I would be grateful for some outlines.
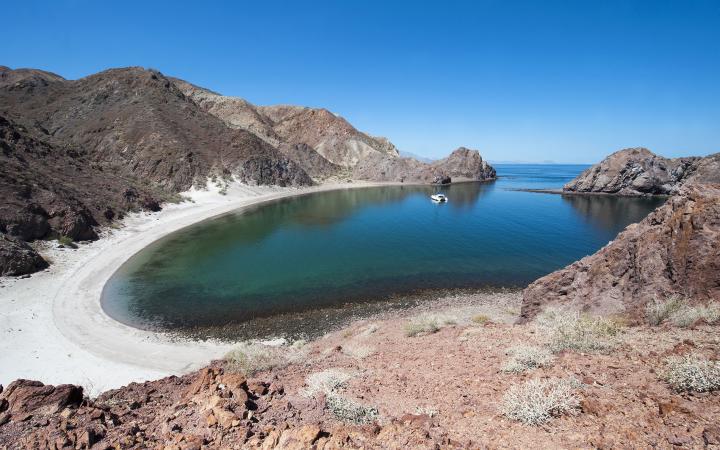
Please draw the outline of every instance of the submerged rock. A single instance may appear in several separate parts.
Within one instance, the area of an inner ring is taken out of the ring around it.
[[[530,320],[549,305],[568,305],[575,309],[600,314],[626,313],[635,318],[642,317],[645,305],[650,301],[676,294],[698,301],[720,300],[720,184],[690,184],[639,223],[628,226],[615,240],[596,253],[537,280],[524,290],[521,317],[522,321]]]

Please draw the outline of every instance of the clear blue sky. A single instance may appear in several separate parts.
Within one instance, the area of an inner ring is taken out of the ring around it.
[[[487,159],[572,162],[593,162],[622,147],[645,146],[665,156],[702,155],[720,151],[720,1],[627,1],[477,1],[469,2],[311,1],[193,2],[171,1],[64,1],[4,0],[0,65],[48,69],[68,78],[78,78],[112,67],[135,65],[151,67],[227,95],[237,95],[259,104],[289,103],[329,108],[368,133],[387,136],[402,150],[436,158],[461,145],[479,149]]]

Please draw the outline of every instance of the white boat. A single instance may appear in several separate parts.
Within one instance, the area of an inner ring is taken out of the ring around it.
[[[446,202],[448,201],[447,197],[443,194],[438,194],[440,193],[431,195],[431,199],[435,202]]]

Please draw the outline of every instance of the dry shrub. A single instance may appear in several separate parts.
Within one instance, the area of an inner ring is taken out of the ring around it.
[[[645,312],[646,318],[649,324],[653,326],[658,326],[683,307],[685,302],[680,296],[671,296],[666,299],[661,301],[661,300],[656,299],[646,305]]]
[[[457,323],[456,319],[450,316],[436,315],[421,315],[411,320],[405,327],[405,334],[409,337],[413,337],[422,334],[432,334],[449,325],[453,325]]]
[[[244,342],[239,344],[225,355],[226,368],[230,371],[242,373],[248,375],[282,366],[300,361],[305,357],[304,341],[297,341],[288,347],[264,345],[259,343],[249,342]]]
[[[482,314],[478,314],[478,315],[473,316],[471,320],[475,323],[482,325],[491,322],[491,319],[486,315]]]
[[[554,309],[548,309],[539,317],[537,322],[542,334],[546,337],[550,350],[554,352],[565,350],[572,350],[586,352],[606,351],[614,347],[617,343],[617,338],[622,328],[619,322],[604,318],[582,315],[577,312]]]
[[[522,384],[513,386],[507,391],[503,399],[502,413],[510,419],[516,420],[528,425],[538,425],[546,422],[552,418],[573,412],[579,407],[579,401],[576,392],[580,384],[575,378],[568,379],[530,380]]]
[[[301,394],[307,397],[311,397],[318,393],[325,394],[325,404],[328,411],[337,419],[345,422],[349,422],[360,425],[374,422],[380,417],[377,408],[361,404],[340,394],[337,390],[341,390],[352,376],[348,373],[338,369],[328,369],[321,372],[314,373],[308,376],[306,380],[307,387]]]
[[[346,355],[358,359],[363,359],[375,353],[375,348],[369,345],[360,344],[351,342],[346,344],[342,346],[342,352]]]
[[[671,315],[670,320],[675,326],[682,327],[688,327],[693,325],[699,321],[703,321],[709,324],[716,324],[720,319],[720,306],[716,303],[711,303],[704,306],[692,306],[684,305],[674,313]]]
[[[510,358],[504,366],[502,370],[509,373],[521,373],[525,371],[541,367],[546,367],[552,364],[554,358],[550,351],[544,348],[534,346],[520,345],[511,348],[507,351]]]
[[[720,362],[716,361],[711,361],[705,358],[695,355],[687,355],[682,357],[676,356],[665,359],[665,369],[661,372],[660,377],[669,384],[677,391],[683,391],[706,392],[720,390]]]

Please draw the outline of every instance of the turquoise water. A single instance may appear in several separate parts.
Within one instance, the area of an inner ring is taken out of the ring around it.
[[[113,318],[141,328],[174,329],[221,326],[284,313],[294,313],[373,300],[424,289],[503,287],[523,287],[534,280],[599,249],[627,225],[640,220],[664,200],[660,199],[565,196],[517,191],[524,188],[559,188],[587,166],[547,165],[497,165],[499,180],[487,183],[462,183],[439,188],[450,200],[445,204],[434,204],[428,197],[437,187],[401,186],[351,189],[314,194],[282,200],[239,211],[189,227],[160,240],[130,259],[109,281],[103,293],[103,307]]]

